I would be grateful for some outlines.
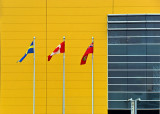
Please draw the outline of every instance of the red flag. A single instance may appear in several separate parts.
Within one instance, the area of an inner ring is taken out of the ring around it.
[[[65,41],[64,41],[59,45],[58,45],[54,51],[48,56],[48,61],[50,61],[50,60],[54,54],[64,53],[65,51]]]
[[[88,54],[93,53],[93,41],[91,44],[87,49],[81,60],[81,64],[80,65],[86,64],[86,59],[87,61]]]

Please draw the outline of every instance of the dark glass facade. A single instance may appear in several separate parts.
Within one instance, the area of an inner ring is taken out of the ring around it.
[[[130,102],[126,101],[131,98],[135,99],[140,98],[143,100],[138,102],[138,109],[160,109],[160,52],[160,15],[108,15],[108,109],[130,109]]]

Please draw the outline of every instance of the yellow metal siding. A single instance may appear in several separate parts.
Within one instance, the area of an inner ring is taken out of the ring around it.
[[[46,55],[46,22],[45,24],[46,18],[46,1],[44,0],[1,0],[2,6],[1,5],[2,14],[2,20],[1,43],[1,75],[1,104],[0,109],[1,107],[0,114],[31,114],[33,108],[32,104],[33,104],[33,74],[33,54],[29,54],[22,63],[16,63],[26,52],[33,39],[33,35],[37,37],[36,42],[36,56],[36,114],[45,114],[46,112]]]
[[[95,36],[94,55],[94,108],[95,114],[107,114],[107,14],[144,13],[160,13],[160,1],[158,0],[104,0],[30,0],[1,0],[2,19],[1,42],[1,95],[0,114],[32,114],[33,78],[33,54],[29,54],[22,63],[16,63],[25,53],[33,39],[33,36],[36,36],[36,114],[62,114],[62,95],[63,63],[63,54],[55,55],[50,62],[47,62],[47,56],[54,50],[57,45],[63,41],[63,36],[66,36],[66,110],[66,114],[91,114],[91,106],[92,102],[91,95],[91,55],[89,55],[86,65],[80,66],[80,60],[86,49],[90,45],[92,36]]]

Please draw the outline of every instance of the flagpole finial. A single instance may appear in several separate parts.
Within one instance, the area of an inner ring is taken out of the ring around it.
[[[65,41],[65,36],[63,36],[63,40]]]
[[[92,35],[92,41],[94,41],[94,37]]]
[[[36,38],[34,35],[33,39],[37,39]]]

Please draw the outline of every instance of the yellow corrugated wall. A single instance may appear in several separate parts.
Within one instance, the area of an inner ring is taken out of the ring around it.
[[[1,11],[2,9],[2,20],[1,43],[1,102],[1,110],[0,114],[32,114],[32,109],[33,83],[33,54],[29,54],[22,63],[16,63],[26,52],[33,39],[33,35],[37,37],[36,42],[36,114],[46,114],[46,22],[46,0],[1,0],[2,6]]]
[[[63,36],[66,36],[66,110],[66,114],[91,114],[91,106],[92,102],[91,97],[91,54],[88,58],[86,65],[80,66],[80,60],[86,49],[90,45],[92,36],[95,36],[94,55],[94,110],[95,114],[107,114],[107,14],[122,14],[135,13],[133,14],[142,13],[160,13],[160,0],[1,0],[0,3],[2,19],[2,23],[0,36],[1,40],[1,50],[0,54],[1,56],[1,65],[0,69],[1,73],[1,85],[0,114],[32,114],[33,78],[33,54],[29,54],[22,63],[16,63],[24,54],[32,41],[34,36],[36,36],[36,114],[62,114],[62,89],[63,67],[63,54],[55,55],[50,62],[47,62],[47,56],[54,50],[57,45],[63,41]]]

